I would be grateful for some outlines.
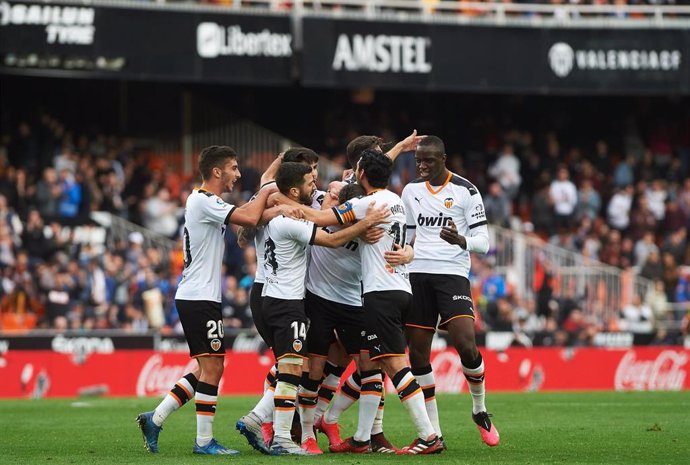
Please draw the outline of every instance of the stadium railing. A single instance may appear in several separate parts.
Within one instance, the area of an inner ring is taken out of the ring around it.
[[[490,229],[491,240],[496,272],[514,285],[516,294],[523,299],[536,297],[545,279],[550,280],[554,298],[570,297],[581,304],[581,310],[589,317],[604,324],[616,320],[622,308],[630,302],[635,293],[643,297],[653,289],[653,282],[638,275],[635,269],[623,270],[546,242],[537,237],[492,225]]]
[[[228,4],[201,4],[193,1],[159,0],[152,2],[143,2],[132,0],[91,0],[91,5],[123,5],[142,8],[171,7],[179,9],[209,10],[218,9],[230,9],[238,11],[267,10],[278,13],[300,16],[306,14],[366,17],[399,20],[424,18],[429,21],[456,22],[462,24],[488,24],[528,26],[573,27],[594,25],[612,27],[666,27],[674,25],[687,26],[690,16],[690,5],[603,5],[585,4],[571,5],[567,4],[555,5],[551,4],[423,0],[248,0],[232,1]],[[54,0],[42,3],[80,3],[67,0]]]

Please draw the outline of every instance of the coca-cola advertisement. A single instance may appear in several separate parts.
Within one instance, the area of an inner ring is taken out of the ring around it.
[[[679,390],[690,389],[690,350],[679,347],[638,347],[629,349],[561,348],[512,348],[502,351],[483,350],[487,385],[491,391],[637,390]],[[0,398],[30,398],[96,395],[119,396],[159,396],[167,392],[180,377],[194,368],[196,362],[183,353],[175,352],[167,353],[150,350],[117,350],[111,351],[96,351],[85,357],[70,353],[46,350],[28,351],[8,351],[0,354]],[[220,389],[223,395],[261,394],[264,376],[273,362],[272,358],[253,353],[230,351],[225,358],[226,366]],[[454,350],[435,351],[432,356],[437,392],[454,393],[466,392],[467,388],[460,361]]]

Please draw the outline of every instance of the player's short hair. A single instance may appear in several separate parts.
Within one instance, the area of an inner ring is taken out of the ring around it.
[[[351,183],[344,186],[340,191],[338,200],[340,204],[342,204],[354,198],[362,197],[367,194],[364,189],[360,184]]]
[[[198,164],[201,175],[203,180],[207,180],[211,177],[212,169],[216,167],[222,169],[229,160],[233,160],[237,158],[237,154],[234,149],[228,146],[218,146],[214,145],[205,148],[201,151]]]
[[[419,141],[418,145],[418,149],[421,148],[444,155],[445,153],[445,146],[443,141],[439,137],[432,135],[427,135]]]
[[[294,187],[300,187],[304,182],[304,176],[311,173],[311,168],[303,163],[291,162],[283,162],[278,169],[276,176],[276,183],[279,191],[286,196],[290,189]]]
[[[310,164],[318,162],[319,156],[312,150],[308,148],[302,147],[293,147],[284,152],[282,162],[287,162],[308,163]]]
[[[348,161],[352,169],[356,168],[357,163],[361,157],[363,152],[368,149],[373,149],[382,145],[383,141],[379,136],[365,135],[357,137],[350,142],[347,146],[346,152]]]
[[[364,170],[368,181],[371,186],[375,188],[386,188],[392,173],[393,163],[391,159],[385,154],[372,149],[367,149],[362,154],[362,156],[359,160],[359,169]]]

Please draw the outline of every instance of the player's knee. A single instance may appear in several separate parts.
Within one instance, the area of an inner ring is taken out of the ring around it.
[[[409,357],[411,366],[414,368],[428,365],[430,358],[430,350],[426,350],[425,348],[418,348],[411,346],[409,348]]]
[[[292,356],[288,356],[281,358],[278,362],[278,372],[280,373],[291,374],[301,376],[302,371],[302,367],[304,363],[304,359],[300,357]]]
[[[463,337],[456,341],[456,349],[460,356],[462,360],[475,360],[479,354],[474,337]]]

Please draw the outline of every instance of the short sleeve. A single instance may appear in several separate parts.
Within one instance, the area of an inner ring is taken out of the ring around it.
[[[354,198],[338,206],[332,208],[332,210],[335,214],[340,224],[349,223],[353,222],[357,219],[363,219],[366,215],[369,203],[366,197],[362,198]]]
[[[304,245],[313,244],[315,238],[317,227],[315,223],[306,220],[285,218],[285,221],[281,222],[281,226],[285,228],[284,231],[285,236],[298,243]]]
[[[403,190],[401,198],[405,209],[406,220],[406,224],[408,229],[412,229],[416,228],[415,214],[413,210],[413,205],[411,201],[411,191],[408,184]]]
[[[470,230],[488,224],[485,210],[481,194],[477,193],[477,194],[469,196],[467,209],[465,211],[465,220]]]
[[[209,193],[200,191],[198,194],[204,196],[203,197],[197,206],[200,210],[199,218],[202,223],[225,223],[236,207],[232,204],[228,204],[219,197],[213,194],[208,195]]]

